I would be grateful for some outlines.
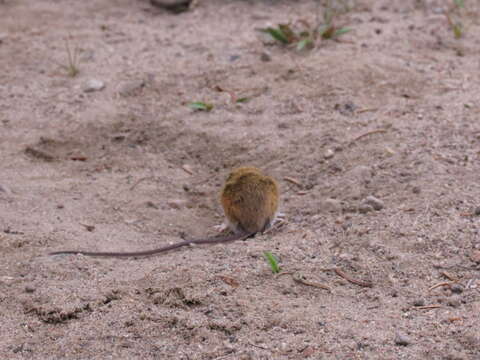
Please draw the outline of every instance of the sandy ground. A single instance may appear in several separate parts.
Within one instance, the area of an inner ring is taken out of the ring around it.
[[[333,5],[349,7],[335,21],[354,30],[338,39],[318,41],[314,49],[301,51],[271,43],[257,28],[303,20],[313,24],[325,8],[312,1],[201,1],[191,10],[178,15],[153,7],[149,2],[120,0],[52,1],[7,0],[0,3],[0,358],[10,359],[480,359],[480,100],[480,3],[469,0],[461,19],[467,25],[463,38],[455,39],[442,12],[450,1],[342,1]],[[287,216],[284,226],[241,243],[187,248],[148,258],[106,259],[77,256],[47,256],[48,252],[61,249],[140,250],[215,233],[214,227],[223,221],[217,194],[230,169],[247,164],[256,166],[278,179],[282,190],[281,209]],[[66,39],[72,52],[77,48],[79,75],[68,77]],[[263,256],[266,250],[278,256],[284,275],[274,276]],[[212,111],[194,111],[185,105],[193,100],[214,104]],[[105,88],[86,93],[91,81],[102,82]],[[249,102],[233,103],[230,93],[216,91],[219,87]]]

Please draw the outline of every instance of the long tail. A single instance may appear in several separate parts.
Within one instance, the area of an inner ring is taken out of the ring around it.
[[[178,248],[194,244],[214,244],[228,242],[232,242],[238,240],[245,240],[256,233],[242,233],[224,237],[226,236],[202,239],[188,240],[165,246],[160,248],[150,250],[134,252],[99,252],[81,251],[73,250],[57,251],[49,253],[49,255],[72,254],[79,254],[87,256],[106,257],[132,257],[149,256],[157,254]]]

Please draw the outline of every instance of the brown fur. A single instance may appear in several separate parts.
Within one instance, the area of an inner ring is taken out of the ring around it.
[[[277,182],[273,178],[263,175],[257,168],[251,167],[241,167],[232,172],[228,177],[221,193],[221,201],[225,215],[234,230],[244,232],[258,232],[263,231],[273,222],[278,206],[278,200],[279,194]]]

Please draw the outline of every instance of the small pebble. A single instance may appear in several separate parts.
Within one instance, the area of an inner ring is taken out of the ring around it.
[[[334,155],[334,151],[331,149],[327,149],[324,154],[324,158],[327,159],[329,159],[333,157]]]
[[[412,343],[410,337],[405,334],[401,332],[397,332],[394,340],[395,344],[401,346],[407,346]]]
[[[355,257],[352,254],[348,253],[342,253],[338,255],[338,258],[343,261],[353,261],[351,260]]]
[[[425,304],[425,303],[424,299],[420,298],[419,299],[415,299],[413,302],[413,305],[416,306],[424,306]]]
[[[346,103],[341,103],[343,104],[338,103],[334,105],[334,109],[340,112],[342,115],[349,116],[353,115],[355,111],[357,108],[357,106],[352,102],[347,101]]]
[[[36,289],[34,289],[36,288],[30,285],[26,285],[25,288],[25,292],[27,293],[31,293],[35,292]]]
[[[105,88],[105,84],[103,81],[96,79],[91,79],[87,81],[84,87],[83,91],[88,93],[89,92],[99,91]]]
[[[137,92],[144,87],[145,87],[146,84],[144,80],[132,80],[132,81],[124,83],[120,88],[119,92],[118,92],[120,95],[125,97],[135,95],[136,91]]]
[[[169,11],[173,13],[178,13],[183,12],[189,10],[192,0],[150,0],[150,3],[154,6],[162,8]]]
[[[452,294],[453,293],[459,294],[463,292],[464,290],[463,286],[459,284],[452,284],[451,287]]]
[[[474,213],[476,216],[480,216],[480,206],[478,207],[476,207],[474,211]]]
[[[158,206],[154,203],[151,201],[147,201],[145,205],[147,206],[145,207],[151,208],[158,209]]]
[[[471,262],[472,261],[476,263],[480,263],[480,250],[474,250],[470,255]]]
[[[322,206],[323,210],[327,211],[328,212],[340,212],[342,209],[342,205],[340,200],[329,198],[324,200]]]
[[[268,62],[272,60],[271,56],[270,54],[266,52],[262,52],[261,56],[260,57],[261,61],[266,62]]]
[[[95,226],[94,225],[82,224],[87,231],[92,232],[95,230]]]
[[[125,134],[120,134],[121,133],[117,134],[113,134],[111,138],[113,142],[114,141],[116,142],[120,142],[124,140],[125,140],[126,136]]]
[[[421,192],[421,188],[419,186],[415,186],[412,188],[412,192],[415,194],[419,194]]]
[[[370,212],[371,212],[375,209],[370,205],[365,203],[363,203],[358,206],[358,211],[363,214]]]
[[[381,200],[373,196],[367,196],[362,202],[362,204],[370,205],[372,208],[378,211],[384,208],[384,202]]]
[[[177,199],[173,199],[171,200],[170,200],[166,203],[173,209],[179,209],[187,206],[187,200]]]
[[[448,299],[447,304],[449,306],[456,308],[460,306],[461,304],[461,302],[458,296],[459,295],[455,295]]]
[[[348,176],[355,180],[355,181],[359,181],[362,183],[367,184],[371,182],[373,176],[373,172],[371,168],[367,166],[363,165],[359,165],[349,171]]]

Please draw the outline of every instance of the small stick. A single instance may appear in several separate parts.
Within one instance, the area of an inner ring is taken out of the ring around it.
[[[191,175],[193,175],[193,171],[189,168],[191,167],[187,165],[183,165],[182,168],[184,171]]]
[[[460,317],[451,317],[447,319],[451,322],[457,321],[461,321],[463,319]]]
[[[292,275],[295,273],[291,271],[282,271],[284,272],[279,272],[281,273],[276,274],[276,278],[277,278],[284,275]]]
[[[297,180],[293,178],[289,177],[284,177],[284,180],[299,186],[302,186],[302,184]]]
[[[454,277],[445,271],[442,271],[441,274],[450,280],[454,282],[458,282],[458,279]]]
[[[430,287],[428,291],[430,291],[438,287],[445,286],[451,287],[452,282],[443,282],[439,283],[431,287]]]
[[[349,144],[351,144],[363,138],[372,134],[383,133],[385,133],[389,130],[385,129],[376,129],[362,134],[358,136],[351,140]]]
[[[70,159],[74,161],[87,161],[87,157],[83,156],[72,156]]]
[[[365,109],[360,109],[356,111],[356,113],[360,113],[373,111],[377,111],[379,109],[377,108],[363,108]]]
[[[150,176],[146,177],[141,178],[131,186],[130,190],[132,190],[139,184],[145,180],[149,179],[152,177]]]
[[[300,283],[305,285],[323,289],[327,290],[331,292],[331,291],[330,287],[327,286],[316,282],[312,282],[302,278],[300,274],[296,273],[294,274],[292,274],[292,276],[293,280]]]
[[[414,309],[424,310],[425,309],[431,309],[442,308],[442,305],[436,304],[431,304],[433,305],[429,305],[414,307]]]
[[[370,282],[363,281],[352,278],[339,269],[337,268],[334,269],[334,270],[336,274],[350,282],[357,285],[364,287],[373,287],[373,284]]]
[[[238,281],[234,278],[222,275],[220,275],[216,277],[218,278],[227,284],[235,288],[236,288],[240,285]]]
[[[261,346],[256,345],[250,342],[248,342],[248,344],[254,347],[264,350],[271,351],[271,350]]]

